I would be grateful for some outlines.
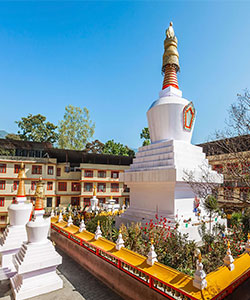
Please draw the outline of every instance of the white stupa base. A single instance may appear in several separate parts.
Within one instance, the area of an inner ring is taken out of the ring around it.
[[[15,299],[25,299],[53,291],[59,289],[63,287],[63,283],[61,278],[57,275],[56,270],[57,266],[62,263],[62,259],[60,255],[56,252],[54,247],[51,241],[48,240],[44,243],[24,243],[21,248],[19,252],[14,256],[13,260],[17,273],[11,280],[11,286]]]
[[[201,147],[194,146],[188,142],[177,140],[167,140],[139,148],[139,150],[129,170],[125,171],[121,176],[121,181],[124,181],[130,189],[130,207],[120,216],[116,218],[116,222],[117,228],[122,223],[140,222],[144,224],[152,219],[155,221],[155,215],[157,214],[159,218],[164,217],[170,222],[169,226],[174,227],[178,221],[179,225],[178,229],[180,232],[189,234],[189,239],[193,239],[197,241],[201,240],[198,230],[198,224],[205,220],[208,228],[209,226],[209,219],[201,205],[198,207],[200,210],[200,218],[194,211],[194,203],[195,195],[190,185],[184,179],[186,171],[193,171],[193,175],[196,181],[201,180],[203,169],[206,168],[210,175],[210,182],[221,183],[223,178],[212,170],[207,161]],[[217,221],[220,221],[218,217]]]
[[[13,257],[19,250],[23,242],[27,240],[27,234],[25,226],[29,219],[31,213],[32,207],[32,203],[23,203],[26,201],[26,197],[17,197],[17,203],[12,204],[8,207],[10,222],[10,224],[5,230],[2,237],[0,239],[0,280],[4,280],[9,278],[13,276],[16,272],[13,263]]]

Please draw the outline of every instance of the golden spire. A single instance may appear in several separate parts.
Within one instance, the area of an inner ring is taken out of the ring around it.
[[[250,233],[248,233],[248,240],[250,240]]]
[[[199,262],[201,263],[202,259],[201,252],[199,252],[198,257]]]
[[[98,219],[97,223],[98,227],[100,225],[100,221]]]
[[[151,241],[151,245],[155,244],[154,243],[154,239],[152,237]]]
[[[121,234],[121,228],[119,228],[119,234]]]
[[[36,187],[35,195],[36,199],[35,204],[35,208],[33,209],[38,210],[42,210],[44,209],[43,206],[44,192],[42,180],[42,177],[40,177]]]
[[[110,197],[110,200],[114,199],[113,198],[112,194]]]
[[[95,186],[94,184],[93,195],[94,196],[96,196],[97,192],[96,184]]]
[[[166,31],[166,38],[164,42],[164,50],[163,59],[162,72],[165,73],[166,66],[169,65],[174,65],[176,69],[176,72],[178,72],[180,68],[179,61],[179,54],[177,48],[177,44],[178,42],[174,32],[173,25],[173,24],[171,21],[169,27]]]
[[[230,241],[228,239],[227,246],[228,250],[230,247]]]
[[[24,197],[26,196],[25,191],[25,184],[24,179],[26,178],[25,169],[24,163],[22,162],[20,167],[18,175],[19,183],[17,194],[17,197]]]

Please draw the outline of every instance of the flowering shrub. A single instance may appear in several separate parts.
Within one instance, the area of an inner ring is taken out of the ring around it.
[[[126,248],[145,256],[148,254],[151,240],[154,239],[155,250],[159,262],[185,273],[189,275],[193,275],[196,269],[196,260],[197,246],[195,242],[188,240],[188,235],[178,232],[177,227],[172,221],[156,215],[154,220],[151,220],[143,226],[139,223],[133,223],[129,226],[121,225],[120,229],[123,237],[124,243]],[[225,228],[220,225],[213,227],[213,234],[206,230],[205,223],[200,226],[199,230],[202,240],[202,244],[199,248],[202,255],[202,261],[204,266],[204,270],[208,273],[223,265],[223,260],[226,254],[228,240],[230,242],[230,247],[233,257],[236,257],[244,251],[245,234],[241,223],[235,223],[227,235],[224,234]],[[87,213],[75,213],[72,217],[74,225],[79,226],[81,218],[84,214],[84,218],[87,230],[94,233],[96,230],[98,220],[100,221],[100,225],[103,237],[113,242],[117,241],[118,231],[115,226],[115,217],[111,215],[98,215]],[[66,222],[69,216],[64,216]]]

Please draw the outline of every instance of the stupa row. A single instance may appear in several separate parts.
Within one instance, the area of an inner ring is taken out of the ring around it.
[[[56,251],[51,241],[47,239],[50,226],[50,218],[44,218],[43,200],[44,196],[43,186],[41,178],[38,182],[35,195],[36,197],[35,206],[32,213],[32,203],[26,203],[25,184],[24,186],[25,170],[23,163],[18,173],[19,185],[15,203],[11,204],[8,209],[10,224],[6,229],[0,241],[0,252],[2,259],[0,270],[0,281],[10,279],[11,287],[15,299],[25,299],[56,290],[63,287],[63,282],[56,272],[56,267],[62,263],[62,258]]]

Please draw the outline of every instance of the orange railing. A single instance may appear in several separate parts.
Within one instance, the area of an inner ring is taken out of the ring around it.
[[[156,277],[142,270],[120,258],[81,238],[72,233],[70,233],[62,228],[52,223],[51,228],[60,234],[61,234],[75,243],[91,252],[125,273],[132,277],[141,282],[150,288],[160,293],[169,299],[176,300],[192,300],[203,299],[201,291],[201,297],[195,297],[183,291],[168,283],[163,281]],[[250,270],[249,270],[215,296],[209,300],[219,300],[224,298],[228,295],[244,281],[250,276]]]

